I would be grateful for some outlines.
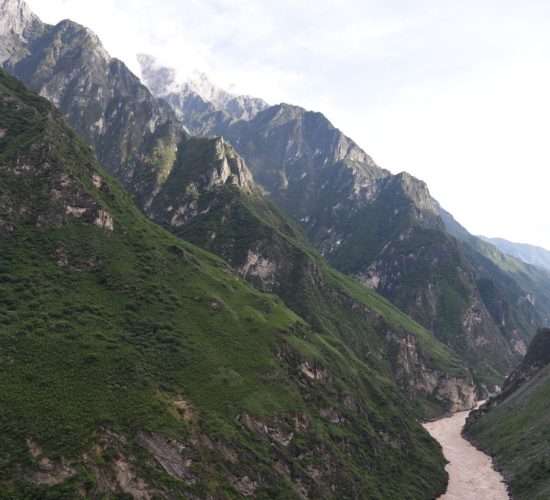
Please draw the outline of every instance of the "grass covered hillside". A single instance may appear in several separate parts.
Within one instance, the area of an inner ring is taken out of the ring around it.
[[[336,337],[311,326],[273,296],[255,290],[235,275],[223,261],[172,236],[142,216],[127,196],[98,166],[89,150],[64,123],[56,109],[0,71],[0,499],[151,498],[311,498],[428,499],[438,495],[445,488],[444,462],[438,447],[409,414],[408,405],[390,379],[360,359]]]
[[[509,484],[514,499],[523,500],[544,500],[550,498],[550,330],[546,329],[539,332],[532,342],[524,361],[508,378],[501,394],[470,417],[467,426],[467,435],[493,456]]]
[[[470,372],[456,355],[424,329],[375,292],[331,268],[321,256],[307,242],[300,229],[265,198],[255,183],[245,163],[223,139],[191,138],[178,151],[178,156],[166,179],[156,192],[152,204],[143,208],[151,218],[181,238],[196,244],[222,257],[243,277],[260,290],[277,294],[290,309],[303,318],[318,331],[344,342],[358,358],[396,382],[416,408],[418,416],[432,417],[450,410],[469,409],[474,406],[475,388]]]

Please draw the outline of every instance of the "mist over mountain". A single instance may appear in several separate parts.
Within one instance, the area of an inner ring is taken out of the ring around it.
[[[193,78],[183,82],[178,82],[176,70],[161,65],[151,56],[139,53],[137,57],[140,65],[142,78],[155,96],[160,97],[171,105],[180,120],[182,120],[193,134],[202,135],[209,132],[208,120],[230,120],[251,119],[259,112],[267,108],[268,104],[261,99],[248,96],[235,95],[220,88],[213,84],[204,73],[196,73]]]

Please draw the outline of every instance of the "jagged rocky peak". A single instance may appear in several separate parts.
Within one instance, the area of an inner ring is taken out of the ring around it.
[[[254,189],[254,182],[251,174],[243,159],[236,153],[235,149],[222,138],[220,137],[212,140],[211,143],[214,146],[216,167],[212,172],[211,180],[213,184],[230,184],[236,186],[244,192],[252,192]]]
[[[4,65],[15,76],[24,82],[32,89],[58,106],[66,118],[81,136],[93,147],[103,165],[141,199],[146,197],[157,178],[165,176],[174,161],[176,146],[184,134],[181,124],[166,103],[155,98],[134,74],[120,61],[110,56],[97,35],[87,28],[70,20],[63,20],[54,26],[44,25],[43,35],[26,42],[19,40],[11,46],[0,43],[0,55],[7,45],[7,59]]]
[[[39,18],[35,15],[23,0],[0,0],[0,36],[3,36],[12,34],[22,36],[24,37],[29,30],[41,23]]]
[[[27,73],[32,75],[34,79],[32,86],[44,96],[50,99],[59,107],[59,99],[64,90],[65,83],[49,80],[57,78],[57,74],[60,69],[55,66],[63,61],[62,69],[69,80],[87,76],[89,80],[98,80],[98,75],[102,75],[106,67],[114,60],[104,47],[100,39],[92,30],[73,21],[67,19],[61,21],[54,26],[43,25],[45,29],[45,35],[37,41],[38,48],[33,48],[34,52],[40,52],[40,57],[17,60],[12,57],[11,64],[19,63],[18,77],[27,80]],[[77,87],[84,97],[91,91],[91,82],[86,82],[86,87]],[[75,64],[75,55],[78,51],[79,59],[86,60],[86,64]],[[48,85],[49,89],[39,88],[43,85]],[[27,43],[28,48],[33,44]]]
[[[429,213],[433,216],[439,218],[440,216],[440,208],[438,203],[431,195],[428,186],[424,181],[420,180],[406,172],[402,172],[392,177],[392,182],[402,193],[406,197],[411,200],[418,210]]]
[[[61,21],[55,26],[54,31],[58,37],[68,34],[74,37],[68,40],[65,38],[59,40],[59,43],[63,43],[69,46],[77,46],[82,47],[98,55],[106,62],[110,62],[112,59],[110,55],[104,47],[101,40],[97,34],[90,29],[71,20],[67,19]]]
[[[229,185],[234,186],[244,193],[250,193],[256,190],[252,175],[244,161],[236,152],[232,146],[220,137],[215,138],[190,138],[183,147],[181,158],[182,162],[176,164],[174,174],[177,178],[179,169],[186,174],[188,181],[197,187],[200,193],[204,193],[216,188]]]
[[[251,119],[260,111],[268,107],[267,103],[260,99],[245,95],[237,95],[220,88],[211,81],[205,73],[195,72],[186,80],[179,80],[175,69],[165,66],[152,56],[145,54],[138,54],[137,58],[140,65],[143,80],[153,93],[158,97],[177,99],[182,106],[190,105],[181,101],[189,100],[195,101],[198,96],[202,102],[197,104],[209,103],[213,108],[207,111],[221,111],[236,119]],[[201,105],[201,109],[187,109],[188,113],[200,112],[204,111]]]
[[[271,107],[260,113],[250,125],[251,133],[255,130],[265,144],[267,154],[278,157],[278,169],[304,160],[302,167],[311,166],[316,170],[338,164],[351,168],[355,176],[355,180],[360,183],[389,175],[387,171],[379,167],[370,156],[359,147],[356,143],[337,128],[321,113],[310,111],[298,106],[283,103]],[[241,129],[237,129],[237,135]]]
[[[85,49],[87,53],[93,53],[105,62],[109,62],[111,58],[103,46],[98,36],[89,29],[70,20],[63,20],[54,26],[43,23],[23,0],[0,0],[0,63],[9,69],[19,63],[29,55],[31,50],[38,51],[44,50],[48,44],[55,46],[54,51],[49,56],[55,60],[69,48]],[[45,70],[52,73],[54,64],[51,60],[45,66]],[[36,42],[38,46],[33,48]],[[17,75],[20,79],[23,75]]]

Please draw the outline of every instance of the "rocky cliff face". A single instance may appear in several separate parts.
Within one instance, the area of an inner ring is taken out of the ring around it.
[[[252,113],[252,120],[237,120],[225,110],[207,111],[213,106],[230,101],[202,90],[207,113],[200,115],[199,122],[214,132],[223,132],[245,157],[256,178],[274,201],[303,226],[308,237],[328,260],[343,271],[356,276],[385,295],[420,321],[468,359],[489,358],[491,364],[482,377],[488,383],[496,383],[515,361],[517,351],[501,339],[501,331],[477,292],[474,273],[470,267],[455,272],[450,263],[447,267],[463,281],[441,280],[438,264],[452,245],[449,241],[436,251],[431,237],[442,230],[433,201],[425,185],[405,173],[394,177],[379,167],[356,144],[335,128],[320,113],[308,113],[297,107],[282,105]],[[102,162],[135,196],[140,206],[154,219],[182,234],[182,225],[195,221],[187,233],[198,234],[198,216],[216,212],[236,215],[232,195],[220,196],[221,185],[252,191],[247,170],[233,152],[216,153],[218,140],[195,140],[184,132],[176,115],[166,103],[153,97],[121,62],[110,58],[95,35],[85,28],[69,21],[65,21],[54,27],[43,26],[29,39],[19,38],[26,51],[6,62],[8,68],[32,87],[58,105],[78,132],[93,146]],[[253,240],[243,253],[231,235],[231,243],[222,243],[229,231],[207,231],[213,239],[202,244],[219,246],[218,252],[227,258],[229,250],[241,253],[231,261],[251,279],[278,282],[269,272],[274,267]],[[162,70],[154,86],[161,95],[173,87],[173,73]],[[521,329],[511,322],[503,328],[513,332],[514,345],[521,346]],[[464,289],[471,290],[470,297],[456,300]],[[193,98],[202,99],[197,88]]]
[[[264,110],[251,122],[241,121],[226,129],[216,131],[225,135],[245,157],[258,181],[275,201],[300,220],[304,219],[305,227],[312,233],[311,229],[320,226],[330,215],[329,210],[345,210],[338,203],[345,205],[353,200],[363,202],[374,195],[376,182],[390,174],[375,165],[372,159],[352,141],[335,128],[319,113],[306,112],[301,108],[284,104]]]
[[[433,400],[433,404],[444,407],[448,413],[469,410],[475,407],[479,394],[473,380],[458,372],[454,375],[445,370],[434,369],[425,358],[425,354],[418,344],[418,339],[414,335],[396,336],[390,331],[387,336],[390,358],[392,362],[397,382],[402,389],[412,400],[420,395],[427,395]]]
[[[77,177],[59,161],[59,151],[52,147],[63,130],[60,124],[61,115],[55,111],[52,118],[45,120],[41,114],[47,108],[47,104],[38,102],[36,108],[21,106],[21,102],[10,93],[4,91],[0,97],[0,113],[2,117],[2,134],[0,138],[0,171],[3,180],[0,186],[0,233],[7,237],[16,232],[19,226],[27,226],[37,228],[59,228],[66,224],[77,221],[95,225],[109,231],[114,231],[113,218],[107,209],[90,194],[90,188],[108,193],[108,187],[94,169],[93,161],[79,166],[86,177]],[[17,144],[23,130],[32,130],[37,137],[30,149]],[[88,153],[88,148],[78,141],[63,153],[70,157]]]
[[[27,54],[26,43],[42,34],[44,30],[44,26],[39,19],[29,8],[23,0],[0,0],[0,65],[13,58],[16,60]]]
[[[222,193],[228,189],[234,189],[245,194],[250,194],[257,190],[249,170],[242,159],[235,153],[234,149],[221,138],[211,139],[190,138],[180,144],[174,165],[163,181],[155,190],[145,208],[146,213],[154,220],[174,230],[189,223],[200,215],[210,213],[218,203],[215,194]]]
[[[539,374],[543,370],[550,365],[550,329],[541,329],[530,344],[526,354],[522,362],[510,375],[506,380],[501,394],[497,398],[501,400],[509,396],[523,385],[527,383]]]
[[[26,39],[32,36],[34,31],[40,23],[39,19],[30,9],[23,0],[2,0],[0,3],[0,35],[4,37],[11,35],[20,36]]]
[[[229,262],[238,273],[261,290],[277,294],[290,308],[326,333],[340,337],[362,358],[376,351],[381,370],[388,370],[410,400],[417,400],[422,413],[472,408],[475,388],[471,375],[463,368],[457,368],[451,352],[440,362],[433,362],[432,346],[415,343],[416,363],[408,363],[400,357],[387,364],[396,343],[405,337],[416,343],[415,327],[410,321],[402,323],[390,320],[392,313],[386,312],[372,301],[375,294],[364,289],[358,294],[349,286],[349,280],[340,275],[341,283],[335,282],[333,272],[308,245],[299,230],[285,220],[273,206],[266,202],[260,190],[256,187],[244,162],[223,139],[195,139],[188,141],[179,151],[179,155],[170,174],[145,211],[151,218],[182,238],[220,255]],[[422,335],[432,337],[428,332],[422,331]]]

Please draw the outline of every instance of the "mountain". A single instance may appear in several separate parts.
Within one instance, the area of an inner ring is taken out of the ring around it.
[[[539,325],[550,323],[550,311],[544,303],[550,291],[550,276],[535,277],[531,269],[512,272],[495,261],[492,248],[486,248],[463,228],[451,227],[451,218],[431,196],[425,184],[406,173],[393,175],[381,168],[355,143],[332,125],[323,115],[285,104],[269,107],[248,119],[235,120],[217,111],[210,114],[207,109],[190,108],[183,110],[167,93],[158,96],[168,100],[187,125],[200,116],[201,134],[224,136],[245,159],[255,179],[275,204],[302,226],[308,239],[333,266],[375,289],[427,328],[463,357],[467,365],[474,368],[479,382],[491,388],[499,384],[525,353],[527,344]],[[155,80],[148,74],[146,82]]]
[[[543,248],[527,244],[516,243],[500,238],[489,238],[481,237],[486,241],[492,244],[505,254],[516,258],[528,264],[546,269],[546,270],[550,271],[550,251]]]
[[[372,286],[436,335],[465,360],[466,365],[475,369],[477,381],[490,387],[500,383],[504,376],[519,360],[529,335],[541,321],[535,307],[526,302],[518,324],[515,314],[494,317],[494,311],[517,311],[496,287],[491,296],[491,311],[483,299],[475,270],[456,241],[445,233],[435,203],[424,184],[405,173],[394,177],[379,167],[354,142],[332,126],[321,114],[286,105],[263,109],[250,120],[236,119],[225,110],[199,115],[203,127],[215,127],[206,135],[223,135],[244,158],[255,179],[277,205],[303,227],[307,237],[332,265]],[[55,26],[45,26],[32,38],[18,40],[25,50],[19,59],[13,57],[4,63],[7,69],[61,109],[73,127],[93,146],[100,161],[134,195],[139,206],[149,215],[173,230],[200,214],[192,207],[198,203],[193,192],[197,185],[218,185],[237,178],[221,165],[212,179],[193,181],[185,170],[189,168],[200,174],[201,165],[212,165],[219,160],[230,169],[240,162],[219,157],[215,140],[195,139],[184,131],[177,115],[186,116],[182,109],[177,114],[164,99],[155,98],[121,62],[110,58],[95,35],[85,28],[69,21],[64,21]],[[157,90],[173,88],[169,74],[158,78]],[[217,214],[230,205],[217,206]],[[411,256],[419,255],[412,266]],[[219,252],[227,259],[227,250]]]
[[[451,409],[470,408],[475,398],[475,390],[467,367],[461,366],[454,353],[433,339],[432,335],[374,294],[356,285],[328,268],[306,241],[299,228],[291,224],[265,199],[244,162],[227,142],[218,138],[198,138],[189,136],[166,104],[154,97],[121,62],[110,59],[97,38],[88,29],[64,20],[59,25],[44,28],[45,34],[31,43],[29,55],[17,62],[11,61],[8,68],[22,78],[34,89],[58,104],[69,121],[93,147],[109,172],[119,179],[148,216],[177,235],[218,254],[231,263],[236,271],[262,290],[277,293],[294,312],[313,322],[324,332],[342,339],[362,361],[376,355],[383,370],[397,382],[411,400],[417,401],[420,414],[435,414]],[[102,133],[98,135],[95,120],[99,117]]]
[[[490,388],[500,384],[506,374],[519,362],[536,327],[546,321],[542,311],[528,301],[530,292],[488,261],[474,248],[459,241],[448,231],[439,205],[431,196],[425,184],[406,173],[393,175],[377,166],[372,159],[322,115],[295,106],[278,105],[261,112],[253,119],[227,122],[211,132],[223,136],[232,143],[248,164],[254,177],[274,202],[302,226],[308,238],[333,266],[375,289],[420,323],[462,356],[467,365],[475,369],[479,382]],[[550,280],[545,286],[550,290]]]
[[[228,261],[239,274],[261,290],[278,294],[286,305],[321,331],[341,339],[361,359],[376,362],[380,370],[388,372],[423,415],[434,415],[446,411],[473,407],[476,393],[470,374],[454,353],[435,340],[432,335],[376,294],[330,268],[308,243],[298,227],[287,221],[272,204],[268,203],[254,183],[246,165],[222,138],[190,141],[190,150],[180,150],[184,161],[177,160],[170,175],[146,212],[155,221],[177,235],[221,256]],[[228,183],[230,174],[234,180]]]
[[[63,111],[73,128],[93,146],[101,163],[122,181],[125,186],[141,199],[153,189],[163,171],[173,158],[179,142],[187,137],[169,105],[152,97],[150,93],[122,62],[110,57],[95,34],[89,30],[71,21],[65,20],[53,27],[37,21],[21,0],[8,0],[5,5],[17,5],[25,13],[27,21],[39,26],[26,39],[11,31],[0,36],[8,37],[24,49],[2,62],[5,68],[39,94],[47,98]]]
[[[544,325],[550,324],[550,272],[542,268],[531,265],[515,257],[506,254],[499,250],[496,246],[482,238],[473,236],[446,212],[441,208],[441,215],[448,232],[464,243],[472,261],[485,279],[489,278],[500,283],[500,288],[506,291],[508,298],[508,303],[515,304],[514,308],[508,308],[508,314],[513,313],[518,310],[523,310],[523,314],[515,320],[520,323],[530,316],[528,312],[534,306],[539,316],[538,320],[533,316],[528,323],[524,323],[523,329],[529,330],[532,325],[538,323]],[[489,298],[488,301],[503,312],[503,304]],[[518,348],[525,352],[527,347],[518,344]],[[502,320],[507,321],[504,315]],[[491,289],[485,288],[486,292]]]
[[[2,319],[0,333],[0,402],[0,498],[167,498],[431,498],[443,491],[446,479],[440,449],[417,424],[414,413],[378,362],[361,361],[341,340],[320,331],[289,310],[275,296],[257,291],[236,276],[222,260],[174,237],[144,217],[115,181],[98,165],[89,146],[82,142],[48,101],[31,92],[0,70],[0,313]]]
[[[542,500],[550,497],[550,446],[548,436],[550,421],[550,413],[548,409],[548,400],[550,392],[550,330],[544,328],[534,338],[522,363],[507,379],[501,394],[487,403],[469,417],[466,429],[467,436],[479,446],[492,455],[509,484],[513,497],[519,500]]]
[[[268,104],[261,99],[243,95],[236,95],[228,92],[214,85],[204,73],[199,73],[182,83],[178,82],[176,71],[160,64],[154,57],[140,53],[137,57],[141,68],[141,76],[154,95],[162,98],[170,104],[180,119],[185,122],[187,129],[195,135],[202,135],[209,130],[212,125],[207,125],[206,120],[226,121],[243,119],[248,120],[253,118],[259,112],[267,108]]]

